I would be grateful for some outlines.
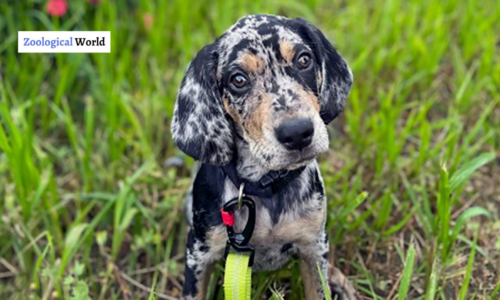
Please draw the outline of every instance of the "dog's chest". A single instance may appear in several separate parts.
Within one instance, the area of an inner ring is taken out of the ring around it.
[[[279,268],[289,260],[291,256],[299,254],[302,249],[316,242],[320,233],[323,229],[324,223],[324,211],[323,206],[319,203],[314,203],[318,206],[312,207],[301,207],[282,213],[279,217],[278,221],[274,223],[267,208],[260,206],[257,212],[257,222],[251,242],[254,246],[256,250],[255,265],[255,269],[275,270]]]
[[[250,242],[255,248],[254,270],[274,270],[280,268],[293,256],[300,255],[315,246],[324,231],[326,210],[326,201],[321,180],[314,171],[304,171],[294,184],[290,184],[288,188],[271,198],[262,198],[251,196],[255,203],[256,217],[254,230]],[[208,230],[208,245],[214,258],[222,256],[227,240],[226,228],[222,224]],[[247,211],[244,209],[235,211],[235,223],[234,228],[236,232],[241,232],[247,223]],[[230,181],[226,179],[222,198],[225,203],[237,197],[239,192]]]
[[[325,213],[323,204],[316,198],[312,199],[308,199],[302,203],[298,204],[294,207],[280,212],[278,216],[273,218],[273,211],[267,207],[261,205],[256,199],[256,222],[252,240],[255,245],[274,243],[282,244],[291,242],[299,244],[308,244],[315,240],[322,228]],[[242,216],[239,220],[243,223],[246,218]],[[236,218],[239,216],[237,212]]]
[[[255,247],[255,257],[254,270],[274,270],[281,267],[293,256],[299,254],[304,248],[316,243],[317,239],[324,228],[325,210],[325,203],[319,194],[311,198],[296,204],[296,206],[284,211],[276,218],[272,218],[273,211],[261,203],[259,199],[255,199],[256,205],[256,222],[254,231],[250,243]],[[237,212],[235,216],[236,224],[236,228],[239,232],[245,224],[246,214]]]

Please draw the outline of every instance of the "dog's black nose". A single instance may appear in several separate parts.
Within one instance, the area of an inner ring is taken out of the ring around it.
[[[301,150],[310,145],[314,134],[314,126],[311,120],[307,119],[291,119],[286,121],[285,121],[275,130],[275,134],[279,142],[283,144],[288,150]]]

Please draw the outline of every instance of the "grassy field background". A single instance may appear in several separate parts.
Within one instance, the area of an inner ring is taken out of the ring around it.
[[[306,18],[321,28],[348,61],[354,73],[355,82],[343,115],[331,127],[331,150],[319,159],[329,199],[329,231],[332,247],[332,260],[354,283],[362,299],[500,299],[500,1],[425,0],[349,1],[330,0],[166,1],[69,1],[68,12],[59,19],[46,14],[46,0],[0,1],[0,299],[177,299],[181,292],[186,226],[183,215],[183,196],[189,185],[191,159],[186,159],[183,167],[166,167],[166,159],[182,155],[171,142],[169,127],[175,96],[186,66],[201,47],[213,40],[241,16],[252,13],[267,13]],[[17,54],[17,30],[111,30],[111,54]],[[265,299],[272,289],[290,299],[302,299],[301,279],[295,262],[280,272],[254,275],[254,299]],[[222,298],[219,269],[213,277],[210,297]]]

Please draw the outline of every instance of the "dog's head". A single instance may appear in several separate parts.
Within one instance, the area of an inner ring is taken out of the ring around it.
[[[230,162],[235,152],[235,134],[241,136],[248,144],[251,154],[265,167],[271,170],[292,169],[304,164],[328,149],[329,140],[326,127],[343,109],[343,105],[352,84],[352,74],[346,63],[319,29],[302,19],[288,19],[283,17],[266,15],[252,15],[241,19],[213,43],[204,47],[190,64],[183,80],[176,102],[172,124],[173,138],[179,148],[196,159],[209,164],[221,165]]]

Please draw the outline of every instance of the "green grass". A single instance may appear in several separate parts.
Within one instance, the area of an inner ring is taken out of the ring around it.
[[[500,299],[500,237],[500,158],[500,1],[419,1],[304,0],[212,1],[116,1],[104,0],[94,6],[84,0],[70,0],[69,13],[59,20],[46,16],[43,0],[0,1],[0,269],[0,299],[170,299],[180,297],[186,228],[183,216],[183,196],[190,182],[189,165],[181,169],[165,168],[164,160],[180,153],[173,145],[168,131],[175,95],[185,68],[197,51],[246,13],[267,13],[303,17],[318,25],[344,55],[353,70],[355,82],[343,115],[331,126],[331,151],[319,159],[329,199],[329,230],[335,264],[351,279],[363,299]],[[111,54],[17,54],[17,30],[111,30]],[[300,274],[295,262],[281,271],[254,275],[254,298],[285,293],[286,299],[301,299]],[[221,281],[221,267],[211,279],[214,286]],[[221,294],[221,289],[210,288],[211,294]]]

